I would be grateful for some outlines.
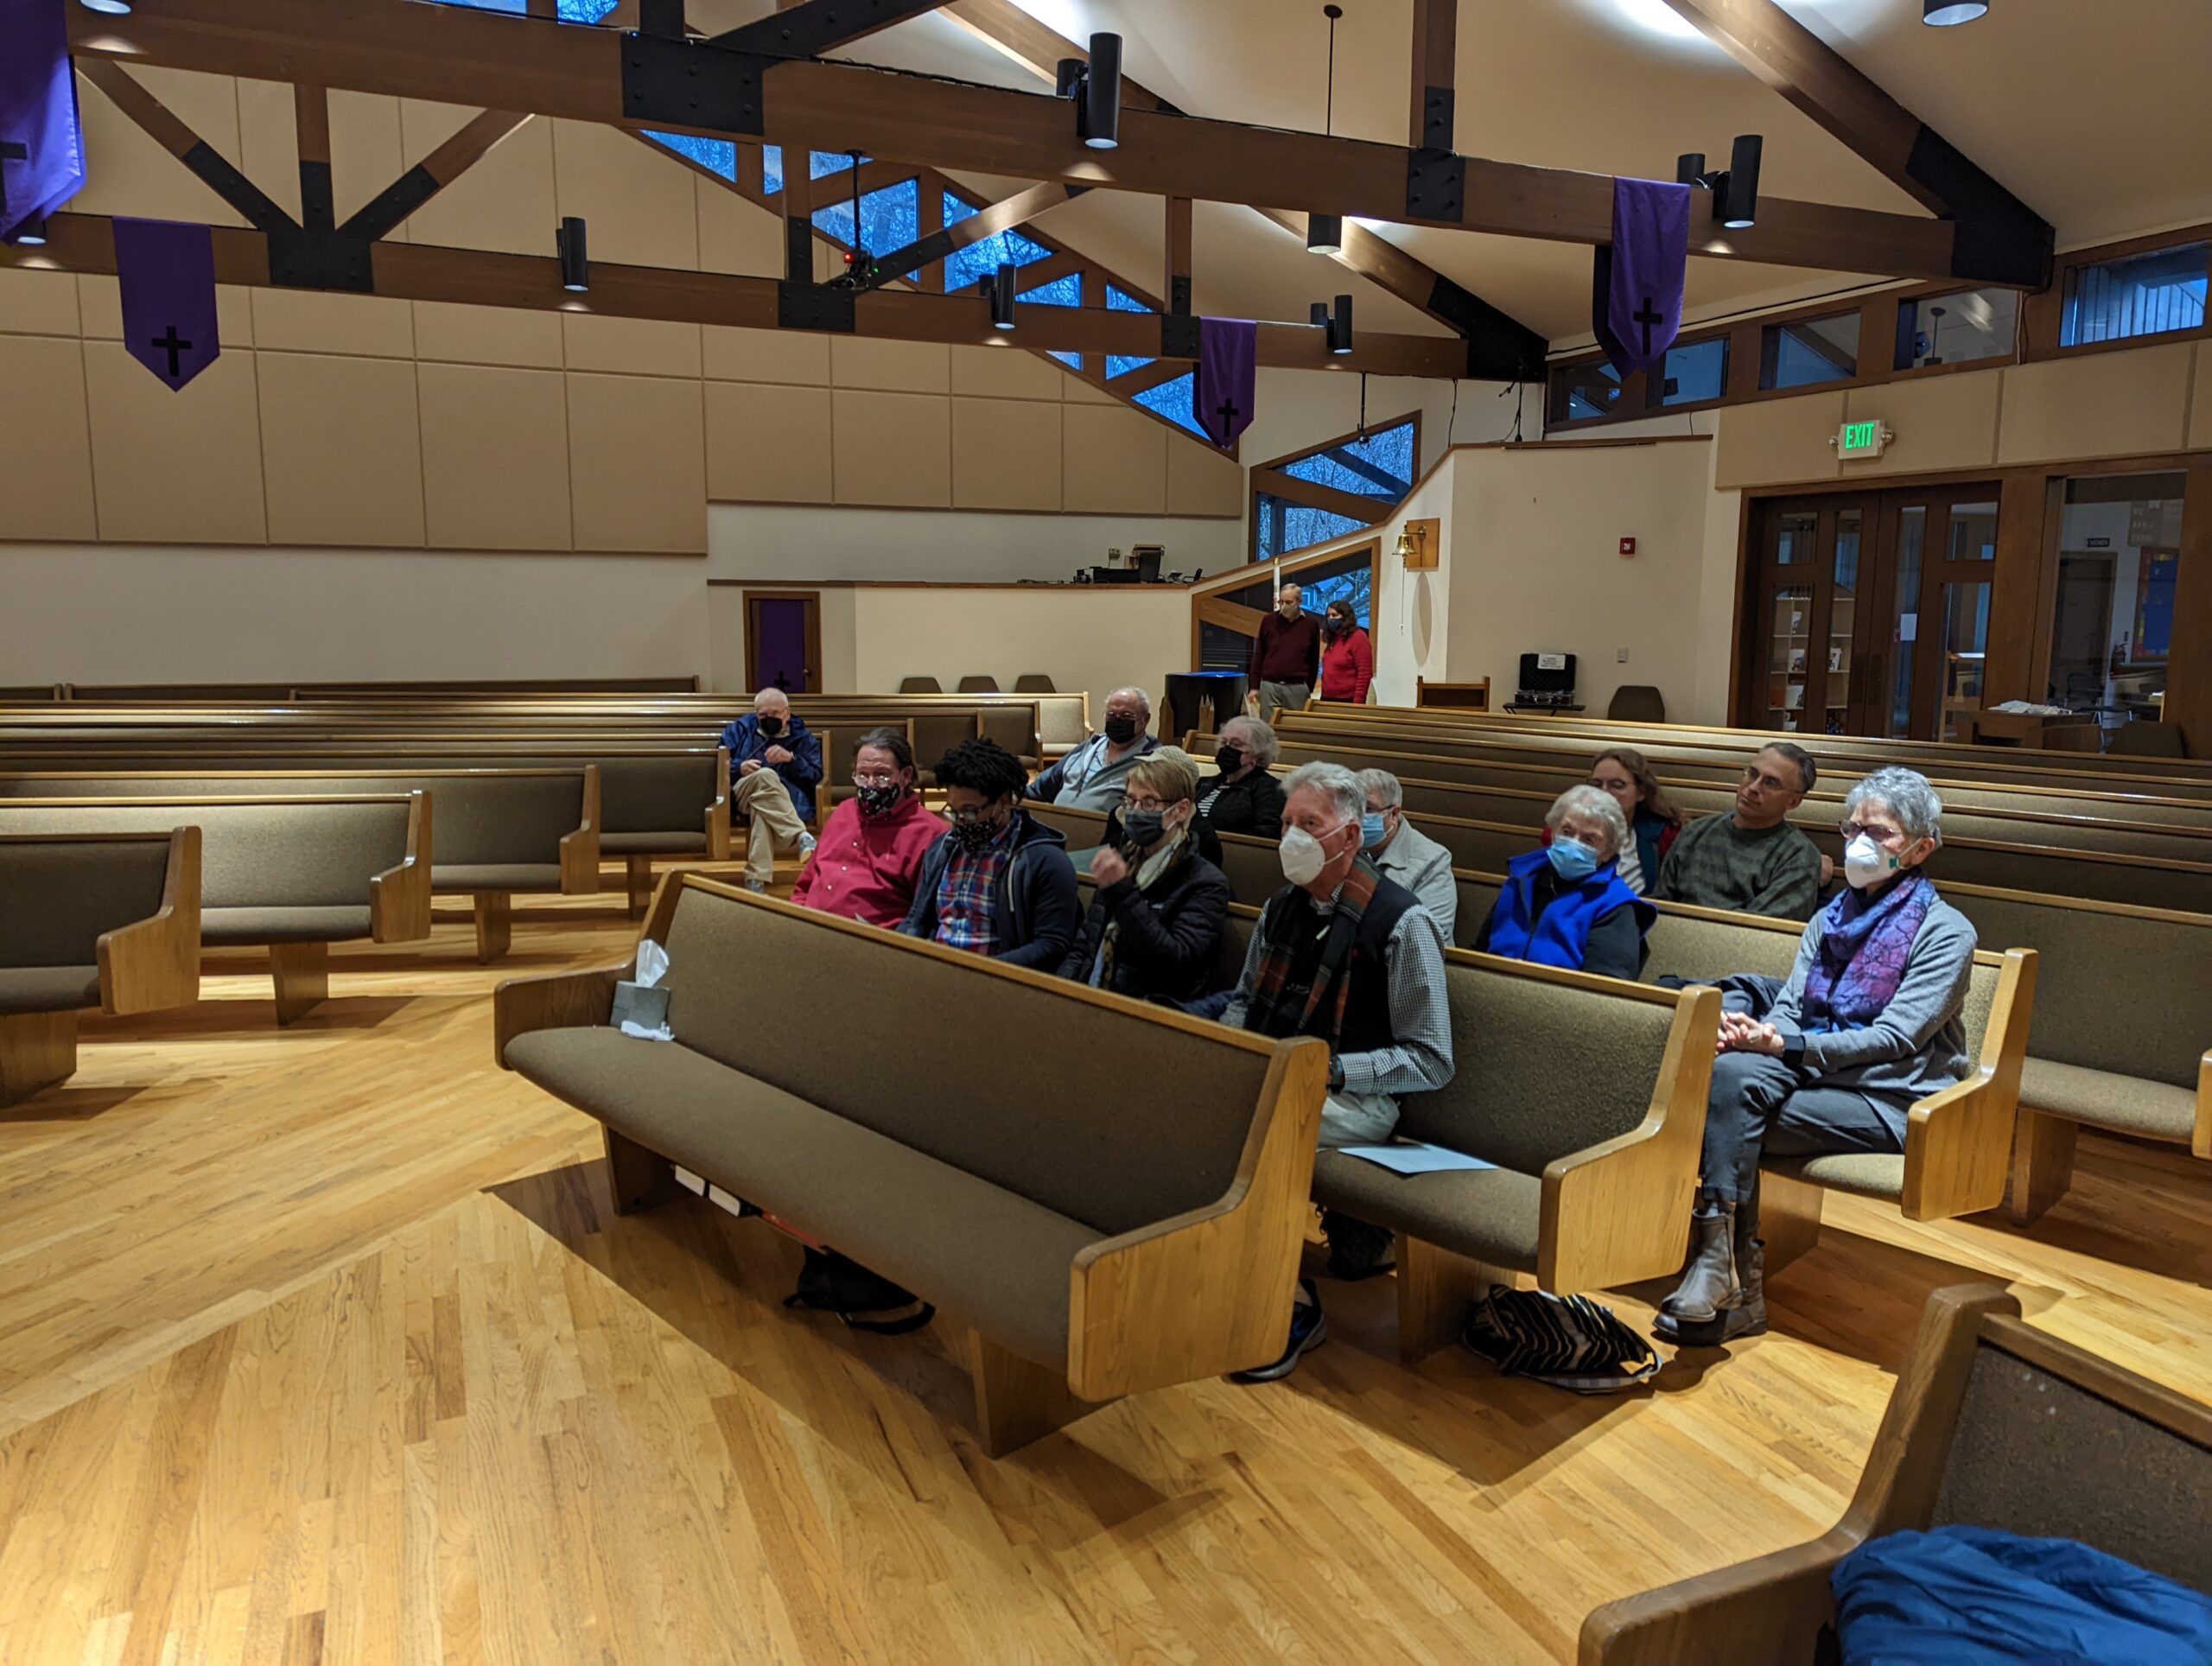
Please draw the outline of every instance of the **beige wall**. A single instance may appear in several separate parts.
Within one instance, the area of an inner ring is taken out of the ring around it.
[[[1897,476],[2171,452],[2208,442],[2207,416],[2198,391],[2212,381],[2212,343],[2181,341],[1983,370],[1960,371],[1868,387],[1825,391],[1720,410],[1715,484],[1723,489],[1836,482],[1844,486]],[[1831,443],[1845,420],[1886,422],[1897,436],[1879,460],[1839,463]]]
[[[1494,703],[1511,698],[1523,652],[1560,651],[1578,656],[1578,699],[1602,714],[1620,684],[1658,686],[1672,714],[1694,709],[1701,652],[1700,601],[1712,488],[1708,444],[1699,440],[1587,448],[1552,445],[1459,452],[1444,559],[1452,566],[1447,664],[1451,681],[1491,678]],[[1638,541],[1633,559],[1618,553],[1623,536]]]
[[[1223,519],[1129,515],[1047,515],[964,511],[919,515],[893,509],[716,504],[709,511],[710,577],[737,578],[969,582],[1069,580],[1078,569],[1105,563],[1109,549],[1119,549],[1126,558],[1138,544],[1159,544],[1164,547],[1163,571],[1218,572],[1242,563],[1240,525]]]
[[[196,679],[485,677],[709,673],[709,634],[696,560],[550,553],[441,554],[274,547],[202,548],[0,544],[0,660],[7,682],[126,683]]]
[[[1414,704],[1419,678],[1446,681],[1449,613],[1454,565],[1449,557],[1459,468],[1456,462],[1436,470],[1404,503],[1395,518],[1375,530],[1382,535],[1382,561],[1370,620],[1376,671],[1372,698],[1377,704]],[[1436,569],[1408,571],[1395,552],[1396,533],[1407,520],[1431,518],[1440,519],[1440,562]],[[1360,537],[1338,541],[1339,548],[1357,545]]]

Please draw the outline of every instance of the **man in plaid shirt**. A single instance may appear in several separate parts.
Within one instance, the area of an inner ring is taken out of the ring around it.
[[[899,931],[961,950],[1000,958],[1008,964],[1054,972],[1072,943],[1080,919],[1077,881],[1061,832],[1036,821],[1019,806],[1027,778],[1020,761],[988,740],[957,745],[936,766],[937,784],[946,792],[952,827],[926,854],[918,877],[914,906]]]

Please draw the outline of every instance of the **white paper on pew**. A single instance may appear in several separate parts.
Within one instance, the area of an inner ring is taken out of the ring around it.
[[[1405,1175],[1440,1172],[1494,1169],[1495,1165],[1457,1150],[1423,1142],[1407,1141],[1382,1145],[1357,1146],[1339,1148],[1342,1154],[1363,1160]]]

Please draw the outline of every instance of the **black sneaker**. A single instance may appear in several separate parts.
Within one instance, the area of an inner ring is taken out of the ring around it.
[[[1317,1298],[1294,1306],[1288,1345],[1281,1358],[1263,1366],[1232,1374],[1231,1381],[1251,1383],[1277,1381],[1293,1373],[1302,1354],[1326,1340],[1326,1319]],[[1315,1295],[1311,1284],[1301,1279],[1301,1287],[1311,1298]]]

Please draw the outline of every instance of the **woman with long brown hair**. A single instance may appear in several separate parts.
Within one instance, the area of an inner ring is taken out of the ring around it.
[[[1616,747],[1599,753],[1592,760],[1586,783],[1611,795],[1629,822],[1631,837],[1624,844],[1618,860],[1618,871],[1623,881],[1639,896],[1646,893],[1657,878],[1660,865],[1683,823],[1683,815],[1669,802],[1645,757],[1633,747]]]

